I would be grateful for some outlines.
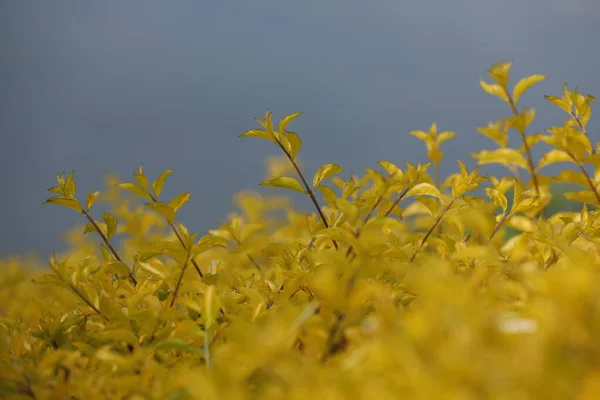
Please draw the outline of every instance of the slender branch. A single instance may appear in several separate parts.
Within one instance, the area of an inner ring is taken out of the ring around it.
[[[178,240],[184,249],[189,258],[189,256],[190,251],[187,247],[181,236],[174,225],[174,224],[169,222],[168,224],[176,236]],[[200,277],[201,278],[203,278],[203,274],[200,269],[196,262],[192,257],[191,260],[192,264]],[[151,193],[147,193],[151,196],[152,201],[156,203],[158,201]]]
[[[325,216],[315,196],[313,191],[304,176],[296,162],[294,160],[292,156],[278,139],[273,135],[273,137],[277,144],[281,149],[290,161],[295,169],[303,184],[308,194],[318,213],[326,228],[330,226],[329,225]],[[338,249],[338,245],[336,241],[332,240],[335,248]]]
[[[172,308],[174,304],[181,286],[182,280],[185,272],[189,264],[189,252],[182,268],[182,270],[178,278],[174,292],[169,307]]]
[[[523,142],[524,147],[526,151],[526,155],[529,168],[530,172],[534,185],[537,195],[541,197],[541,191],[540,189],[537,175],[535,171],[535,167],[530,147],[527,141],[524,128],[523,130],[518,129],[519,133]],[[509,101],[509,103],[514,115],[518,117],[519,113],[518,110],[512,97],[505,88],[504,90],[507,97]],[[541,209],[542,218],[546,219],[545,207]]]
[[[96,230],[102,239],[117,261],[122,262],[122,260],[108,239],[104,234],[96,222],[91,216],[89,212],[82,209],[82,213],[88,220]],[[138,282],[135,277],[133,272],[130,271],[128,277],[133,286],[136,286]]]
[[[438,226],[446,212],[448,211],[453,204],[456,199],[452,199],[436,219],[434,223],[428,231],[425,236],[422,240],[418,248],[416,249],[411,258],[410,261],[413,262],[418,252],[424,245],[429,237],[433,232],[437,226]]]
[[[71,283],[64,278],[55,268],[51,266],[52,269],[58,277],[70,287],[72,291],[86,303],[90,308],[106,321],[108,321],[108,318],[83,295],[76,286]]]
[[[600,194],[597,187],[594,184],[594,183],[588,174],[585,170],[584,166],[574,155],[569,149],[564,150],[572,159],[577,165],[580,170],[585,177],[588,184],[590,188],[594,194],[598,202],[599,207],[600,205]]]
[[[571,114],[574,119],[577,123],[580,128],[582,133],[586,136],[590,143],[592,148],[591,153],[591,154],[595,154],[595,150],[593,142],[592,142],[586,129],[583,125],[580,118],[573,112],[571,112]]]

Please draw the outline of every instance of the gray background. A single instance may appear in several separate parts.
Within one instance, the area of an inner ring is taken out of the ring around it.
[[[220,222],[232,208],[231,197],[240,190],[255,189],[264,176],[264,157],[279,153],[271,144],[257,139],[238,139],[236,135],[256,126],[252,118],[271,108],[276,118],[302,109],[306,114],[292,125],[305,142],[301,156],[309,175],[322,163],[337,162],[349,172],[358,172],[384,158],[399,163],[425,161],[424,145],[407,133],[413,129],[426,129],[435,121],[441,129],[457,131],[457,137],[445,145],[444,175],[455,171],[457,157],[474,164],[469,153],[495,146],[473,129],[510,112],[499,100],[483,93],[477,81],[495,61],[514,59],[513,78],[540,72],[551,77],[523,97],[522,105],[535,105],[539,114],[534,130],[561,123],[564,115],[543,100],[543,94],[559,94],[564,82],[600,96],[600,1],[596,0],[459,0],[401,1],[397,0],[207,1],[46,1],[0,0],[0,112],[2,191],[0,198],[0,256],[36,250],[42,255],[65,248],[60,233],[83,220],[74,211],[41,204],[49,195],[45,190],[54,184],[56,172],[75,170],[82,200],[89,189],[103,189],[105,173],[114,172],[125,180],[141,161],[152,178],[168,167],[176,169],[166,185],[166,196],[192,190],[192,200],[181,210],[181,218],[191,229],[203,233]],[[590,134],[597,139],[598,117],[590,125]]]

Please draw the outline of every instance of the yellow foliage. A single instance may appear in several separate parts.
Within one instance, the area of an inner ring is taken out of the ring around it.
[[[141,166],[133,174],[133,183],[109,178],[106,191],[90,191],[83,209],[77,199],[74,174],[58,176],[48,203],[77,210],[82,216],[82,226],[68,233],[69,251],[49,257],[49,269],[30,268],[38,262],[26,259],[0,260],[0,397],[23,399],[398,399],[600,399],[600,216],[600,160],[586,132],[594,99],[564,87],[562,97],[546,97],[570,116],[563,125],[531,136],[525,133],[536,112],[517,108],[519,96],[546,77],[538,74],[523,78],[509,91],[511,63],[497,63],[488,72],[494,83],[480,82],[484,91],[504,99],[513,115],[477,129],[499,146],[473,154],[480,166],[499,162],[512,173],[506,176],[482,175],[461,161],[443,183],[437,175],[442,153],[438,146],[455,135],[450,131],[438,133],[435,123],[427,131],[410,132],[424,142],[435,169],[430,177],[429,164],[399,166],[384,159],[360,176],[341,178],[342,166],[328,163],[307,175],[297,159],[303,141],[287,127],[303,113],[290,114],[275,124],[269,111],[258,121],[259,126],[240,135],[265,139],[281,151],[283,158],[269,160],[266,186],[276,187],[266,195],[246,191],[235,196],[236,210],[203,237],[178,220],[177,213],[191,196],[184,192],[169,201],[159,199],[171,170],[166,170],[151,183]],[[544,215],[551,182],[572,182],[582,189],[564,196],[582,202],[581,211]],[[295,208],[291,199],[270,192],[295,190],[309,197],[314,209],[308,213]],[[539,169],[558,162],[575,167],[552,176],[538,176]],[[553,147],[536,161],[529,149],[541,141]],[[96,220],[91,210],[96,201],[107,202],[111,209]],[[517,149],[507,148],[510,129],[519,133],[523,145]],[[519,232],[512,239],[504,236],[509,226]],[[524,170],[532,180],[518,177]]]

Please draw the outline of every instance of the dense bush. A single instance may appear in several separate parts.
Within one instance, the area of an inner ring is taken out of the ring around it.
[[[497,63],[488,72],[492,83],[481,81],[482,89],[505,102],[510,116],[476,129],[495,143],[496,148],[473,154],[479,165],[498,163],[507,167],[507,176],[484,176],[459,161],[457,172],[442,182],[440,176],[441,144],[455,135],[432,124],[428,130],[410,132],[426,144],[428,164],[398,166],[389,161],[379,161],[377,169],[367,169],[364,175],[340,179],[341,166],[324,164],[310,180],[296,160],[302,144],[299,136],[286,128],[300,113],[287,116],[275,126],[268,111],[257,127],[240,135],[265,139],[279,148],[286,160],[271,163],[271,178],[261,184],[306,194],[314,206],[313,214],[296,210],[289,198],[243,193],[236,198],[239,209],[220,227],[201,237],[177,220],[177,213],[191,196],[186,192],[168,201],[160,197],[169,169],[151,183],[141,167],[133,174],[133,182],[109,182],[104,193],[90,192],[83,204],[77,200],[74,174],[59,175],[48,203],[77,210],[87,225],[74,235],[69,253],[50,257],[50,271],[28,269],[26,260],[5,260],[0,267],[0,395],[12,398],[59,399],[345,399],[600,399],[600,221],[596,208],[600,203],[600,157],[586,130],[594,99],[565,86],[561,97],[545,97],[569,115],[563,124],[533,135],[526,131],[535,116],[534,108],[519,108],[519,96],[545,76],[535,75],[520,80],[509,90],[510,63]],[[580,205],[576,211],[549,212],[550,184],[569,181],[582,189],[564,196]],[[556,176],[542,175],[542,168],[555,163],[570,163]],[[93,207],[99,198],[111,207],[96,220]],[[534,160],[530,149],[539,144],[550,148],[538,161]],[[508,136],[514,132],[521,140],[521,148],[508,148]],[[516,235],[505,238],[506,229],[516,229]]]

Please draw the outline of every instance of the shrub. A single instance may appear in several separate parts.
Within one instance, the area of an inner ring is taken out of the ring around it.
[[[109,182],[104,193],[90,192],[82,204],[77,198],[74,174],[60,174],[47,202],[81,212],[86,224],[66,254],[51,256],[48,271],[26,269],[23,259],[3,261],[0,295],[0,394],[11,398],[204,399],[346,398],[397,399],[585,399],[600,398],[600,245],[598,207],[600,203],[600,157],[586,130],[594,98],[564,86],[562,95],[545,97],[569,115],[565,122],[542,133],[528,134],[536,110],[518,107],[521,94],[546,77],[538,74],[521,79],[509,90],[510,63],[502,62],[487,71],[492,83],[481,80],[481,89],[505,102],[511,114],[476,130],[494,141],[496,148],[473,154],[479,165],[502,164],[509,171],[505,176],[483,175],[459,161],[457,171],[442,182],[439,172],[442,143],[455,135],[432,124],[428,130],[410,132],[425,143],[429,163],[401,167],[385,159],[362,176],[338,177],[344,169],[335,163],[321,166],[310,180],[296,160],[303,141],[287,127],[302,113],[290,114],[275,124],[267,111],[257,127],[240,135],[268,140],[281,151],[288,165],[276,164],[273,169],[292,176],[274,176],[260,184],[295,191],[307,195],[315,209],[311,214],[294,209],[290,199],[251,192],[237,196],[238,210],[224,224],[201,237],[176,219],[191,195],[185,192],[168,201],[160,197],[170,169],[151,182],[141,166],[133,173],[133,182]],[[563,181],[582,187],[563,196],[579,204],[578,210],[550,212],[547,207],[553,196],[549,185]],[[559,162],[574,166],[553,176],[543,175],[541,169]],[[99,219],[93,215],[94,204],[101,198],[111,206]],[[545,143],[550,149],[536,162],[530,148]],[[521,137],[521,148],[508,148],[508,134],[514,131]],[[516,229],[515,235],[505,240],[506,229]]]

